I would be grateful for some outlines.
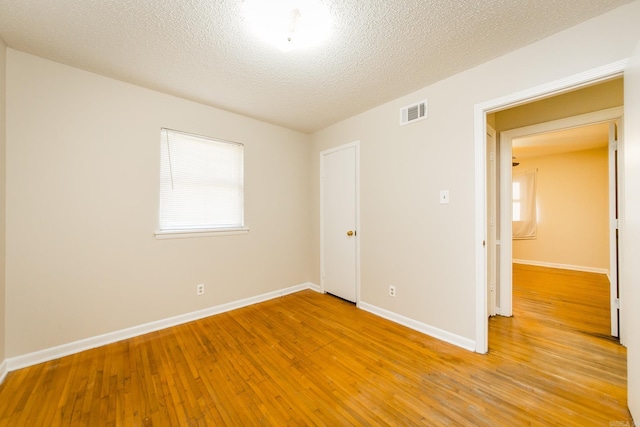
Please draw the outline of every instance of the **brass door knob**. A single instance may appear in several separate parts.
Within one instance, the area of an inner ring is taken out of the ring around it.
[[[353,236],[354,234],[355,233],[351,230],[350,230],[348,231],[347,232],[347,236]]]

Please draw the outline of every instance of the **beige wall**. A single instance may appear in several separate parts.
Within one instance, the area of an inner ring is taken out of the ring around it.
[[[311,156],[314,224],[313,257],[319,259],[318,153],[325,149],[356,140],[361,141],[361,228],[359,233],[361,246],[361,298],[364,302],[469,339],[475,339],[475,222],[474,105],[628,58],[640,36],[640,30],[635,17],[640,16],[640,1],[616,10],[366,112],[331,126],[313,135],[314,152]],[[422,99],[429,100],[428,119],[402,127],[398,127],[398,109]],[[450,190],[450,205],[440,205],[438,201],[439,190]],[[397,295],[394,299],[387,295],[390,283],[397,286]],[[314,282],[321,280],[318,266],[311,275]]]
[[[311,139],[306,135],[110,79],[9,49],[7,76],[7,358],[23,354],[308,282],[309,277],[309,177],[307,166]],[[245,143],[246,224],[252,230],[246,235],[166,240],[156,240],[159,181],[160,127],[165,127]],[[194,289],[199,282],[206,285],[205,295],[197,297]]]
[[[538,217],[537,238],[530,240],[513,240],[513,259],[605,270],[609,270],[608,188],[608,148],[604,148],[537,157],[520,159],[520,165],[514,169],[514,173],[536,170],[536,193]]]
[[[487,114],[487,125],[491,127],[495,130],[496,126],[495,120],[496,114],[494,113],[490,113],[492,114]]]
[[[542,123],[611,108],[622,106],[624,102],[623,79],[617,78],[595,85],[586,87],[581,89],[512,108],[503,110],[489,116],[494,120],[496,132],[500,132],[506,130],[519,128],[535,124]]]
[[[6,313],[5,297],[6,293],[5,270],[6,218],[6,112],[6,57],[7,49],[4,42],[0,37],[0,366],[5,359]],[[2,371],[0,367],[0,375],[2,375]]]

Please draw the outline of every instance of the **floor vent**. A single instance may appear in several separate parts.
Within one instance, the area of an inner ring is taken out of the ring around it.
[[[423,100],[413,105],[407,106],[400,109],[400,126],[401,126],[418,121],[423,120],[427,118],[427,100]]]

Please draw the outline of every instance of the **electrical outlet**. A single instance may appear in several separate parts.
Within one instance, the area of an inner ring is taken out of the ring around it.
[[[396,287],[392,285],[390,285],[389,288],[389,294],[391,297],[395,297],[396,295]]]
[[[205,291],[204,284],[198,284],[196,294],[199,295],[203,295]]]

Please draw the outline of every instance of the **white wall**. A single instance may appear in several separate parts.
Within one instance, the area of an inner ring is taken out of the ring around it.
[[[536,196],[538,216],[536,239],[513,240],[513,259],[553,265],[562,265],[582,268],[587,271],[595,270],[605,272],[609,270],[608,172],[608,147],[527,158],[519,158],[520,165],[514,169],[513,173],[537,170],[536,179]]]
[[[7,50],[5,42],[0,37],[0,382],[4,371],[6,326],[5,317],[6,310],[5,297],[6,292],[5,279],[5,257],[6,227],[5,223],[6,201],[6,159],[5,155],[6,149],[6,57]]]
[[[10,358],[86,338],[309,282],[309,175],[307,169],[310,137],[306,135],[110,79],[9,49],[7,63],[7,292],[6,357]],[[246,224],[252,230],[246,235],[168,240],[156,240],[159,179],[160,127],[165,127],[245,143]],[[206,285],[205,295],[197,297],[194,289],[199,282]]]
[[[475,340],[475,317],[474,154],[474,106],[478,104],[615,62],[629,57],[640,35],[637,19],[640,15],[640,2],[636,1],[582,24],[329,127],[313,135],[314,151],[311,156],[313,188],[318,188],[318,152],[357,139],[361,143],[361,301],[471,340]],[[398,112],[401,107],[426,98],[429,102],[429,119],[403,127],[398,126]],[[314,195],[314,258],[319,259],[319,194]],[[438,196],[440,189],[450,189],[450,205],[439,205]],[[389,283],[397,286],[397,296],[391,299],[387,292]],[[319,267],[311,275],[314,282],[319,282]]]

